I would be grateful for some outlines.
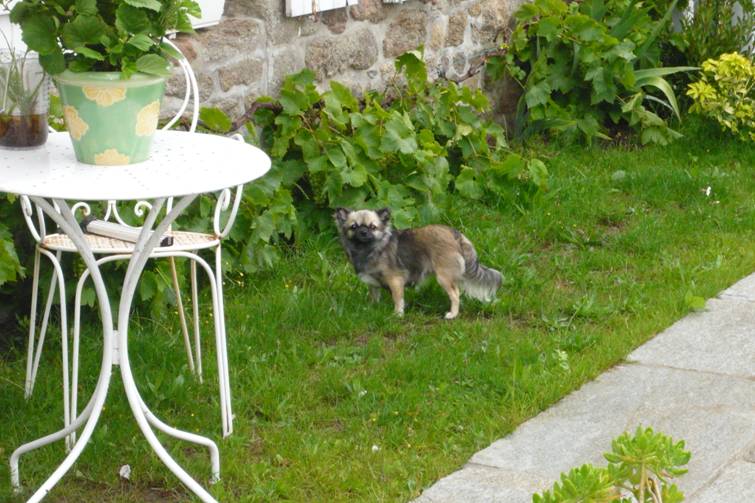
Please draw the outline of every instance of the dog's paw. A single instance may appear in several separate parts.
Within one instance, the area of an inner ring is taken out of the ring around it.
[[[450,312],[445,313],[445,314],[444,318],[447,320],[451,320],[456,318],[458,314],[459,313],[453,313],[449,311]]]
[[[399,318],[403,318],[404,314],[404,311],[402,310],[398,311],[394,311],[394,315]]]

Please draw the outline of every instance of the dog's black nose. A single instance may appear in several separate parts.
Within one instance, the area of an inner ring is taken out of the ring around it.
[[[369,235],[369,231],[365,228],[360,228],[358,231],[358,232],[359,237],[368,237]]]

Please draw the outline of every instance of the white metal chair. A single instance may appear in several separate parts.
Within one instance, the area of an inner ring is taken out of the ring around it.
[[[173,246],[156,248],[150,258],[168,258],[170,265],[182,332],[190,370],[202,381],[202,369],[197,278],[198,263],[208,276],[211,287],[216,345],[222,428],[224,438],[232,433],[233,425],[225,327],[222,275],[222,239],[228,235],[235,219],[241,199],[242,187],[238,186],[234,191],[227,189],[219,193],[215,207],[212,233],[205,233],[171,230]],[[40,208],[35,208],[27,197],[20,197],[23,214],[36,244],[33,279],[25,391],[27,399],[32,395],[56,289],[58,290],[60,308],[62,365],[63,369],[64,421],[66,427],[76,418],[78,394],[78,367],[81,300],[83,287],[89,275],[86,270],[78,280],[74,302],[73,352],[69,382],[68,332],[64,277],[60,263],[63,254],[76,251],[75,246],[65,233],[47,234],[44,217]],[[86,237],[100,263],[130,259],[134,243],[87,233]],[[171,128],[183,115],[191,102],[193,108],[189,131],[194,132],[197,126],[199,110],[199,94],[196,78],[187,60],[182,57],[178,62],[186,80],[186,92],[181,106],[176,114],[163,129]],[[175,262],[176,257],[190,259],[194,346],[193,350],[182,301]],[[40,256],[48,257],[54,268],[40,329],[37,334],[37,304],[39,288]],[[102,220],[111,221],[130,226],[122,217],[116,201],[108,201]],[[87,217],[93,211],[88,203],[80,202],[73,205],[73,212],[79,211]],[[143,216],[151,203],[139,200],[134,207],[136,217]],[[214,251],[214,269],[198,253],[204,250]],[[170,211],[173,200],[167,200],[166,211]],[[73,436],[68,439],[67,445],[72,446]],[[239,134],[235,139],[244,140]],[[223,217],[227,212],[224,224]]]

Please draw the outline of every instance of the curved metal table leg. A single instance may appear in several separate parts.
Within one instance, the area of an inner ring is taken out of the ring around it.
[[[196,196],[190,195],[182,197],[158,226],[150,233],[153,224],[164,203],[165,199],[158,199],[151,209],[135,247],[125,275],[118,313],[118,346],[121,353],[120,366],[124,388],[133,414],[142,432],[154,450],[166,466],[193,492],[204,502],[217,502],[214,498],[181,467],[168,453],[159,441],[150,427],[147,415],[154,417],[141,399],[133,377],[128,356],[128,329],[129,313],[139,277],[152,251],[158,244],[162,235],[176,218]]]
[[[98,300],[103,327],[103,352],[101,369],[95,391],[89,404],[81,415],[67,427],[57,432],[32,442],[22,445],[13,452],[10,459],[12,483],[15,489],[19,489],[18,463],[20,455],[65,437],[86,421],[82,433],[61,464],[32,496],[27,502],[35,503],[41,500],[70,468],[80,455],[89,439],[98,420],[106,398],[111,377],[112,365],[113,324],[108,295],[101,275],[95,259],[83,236],[73,215],[64,201],[56,201],[62,212],[57,212],[54,207],[43,198],[31,197],[32,201],[38,205],[74,242],[91,274]]]
[[[164,197],[155,201],[146,219],[127,269],[118,310],[118,332],[113,331],[112,315],[106,289],[97,262],[88,246],[76,221],[65,201],[55,200],[56,205],[60,208],[60,214],[44,198],[32,198],[69,236],[77,247],[91,275],[97,295],[103,326],[104,339],[102,364],[99,378],[92,397],[82,413],[65,428],[35,441],[22,445],[14,451],[10,459],[12,484],[15,488],[19,488],[18,462],[21,455],[67,436],[83,425],[83,430],[63,462],[32,496],[28,501],[34,503],[40,501],[64,475],[80,455],[89,439],[101,413],[108,390],[113,364],[120,365],[125,392],[133,414],[143,434],[162,461],[203,502],[218,502],[175,461],[160,443],[151,428],[150,424],[172,436],[205,446],[210,450],[213,482],[219,479],[219,452],[216,444],[210,439],[170,427],[161,421],[149,410],[139,394],[130,366],[128,354],[128,329],[129,313],[139,277],[152,251],[158,245],[160,237],[174,220],[191,202],[196,196],[183,196],[154,231],[150,232],[164,203]]]

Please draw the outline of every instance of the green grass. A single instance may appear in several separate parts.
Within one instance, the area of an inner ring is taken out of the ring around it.
[[[461,467],[471,455],[624,358],[628,352],[688,312],[691,297],[710,297],[755,269],[755,147],[734,142],[702,126],[690,126],[684,139],[667,148],[628,149],[544,148],[552,175],[552,190],[528,209],[461,202],[446,219],[475,242],[483,263],[499,268],[506,279],[498,302],[490,306],[464,301],[458,321],[443,321],[448,299],[434,283],[408,294],[405,319],[393,318],[387,295],[378,306],[367,302],[367,288],[355,278],[332,234],[305,242],[272,272],[228,279],[226,299],[236,427],[233,437],[221,441],[213,342],[206,319],[204,345],[207,380],[199,385],[188,372],[175,317],[134,320],[130,342],[133,365],[146,401],[160,417],[179,427],[211,435],[220,444],[223,481],[211,489],[221,501],[408,501],[443,476]],[[50,496],[50,501],[191,501],[186,490],[155,457],[133,423],[117,375],[99,428],[79,461]],[[33,400],[23,401],[24,358],[20,344],[0,361],[0,455],[5,461],[17,445],[57,429],[61,422],[59,343],[53,336],[46,351]],[[21,458],[21,477],[27,489],[37,487],[64,456],[60,442]],[[209,461],[202,450],[161,436],[180,463],[203,482],[209,474]],[[90,330],[83,343],[84,394],[90,393],[100,356],[98,335]],[[0,500],[23,501],[10,495],[6,461],[0,467]],[[122,464],[132,465],[131,482],[118,481],[117,472]]]

